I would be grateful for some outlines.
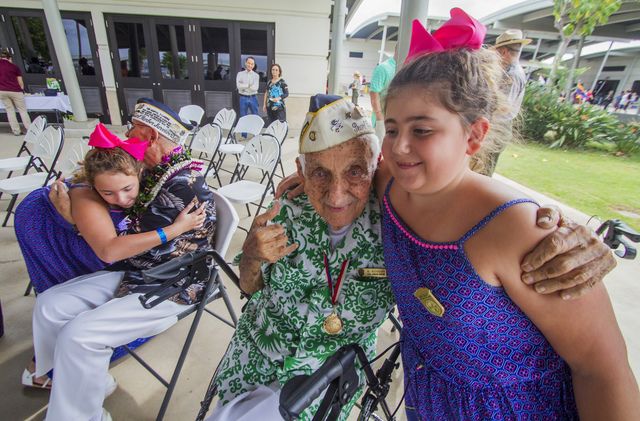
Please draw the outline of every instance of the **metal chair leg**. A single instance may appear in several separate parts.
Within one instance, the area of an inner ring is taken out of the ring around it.
[[[27,288],[24,294],[24,296],[29,296],[31,292],[33,286],[31,280],[30,280]]]
[[[13,208],[17,199],[18,194],[14,194],[8,205],[7,210],[7,214],[4,221],[2,225],[2,227],[6,227],[9,218],[13,211]]]

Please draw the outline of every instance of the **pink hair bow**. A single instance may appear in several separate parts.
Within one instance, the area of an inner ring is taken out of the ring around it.
[[[484,40],[487,30],[485,26],[474,18],[470,16],[460,8],[453,8],[450,13],[452,17],[431,35],[417,19],[413,21],[411,41],[408,55],[405,64],[417,57],[425,54],[465,47],[472,50],[476,50],[480,48]]]
[[[123,141],[105,128],[102,123],[99,123],[92,134],[90,135],[90,139],[88,143],[89,146],[99,147],[108,149],[116,147],[120,147],[132,156],[139,161],[143,161],[145,152],[148,145],[148,141],[141,141],[137,138],[131,138]]]

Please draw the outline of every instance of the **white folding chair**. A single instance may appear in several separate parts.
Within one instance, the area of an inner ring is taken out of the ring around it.
[[[23,175],[27,173],[30,168],[29,164],[32,163],[28,144],[35,144],[39,135],[44,131],[47,121],[45,116],[38,116],[32,123],[15,158],[0,159],[0,172],[9,171],[7,178],[11,177],[13,171],[24,170]],[[32,162],[34,168],[39,169],[41,162],[37,161]],[[27,152],[28,155],[21,156],[23,152]]]
[[[203,108],[197,105],[187,105],[182,107],[181,107],[178,114],[181,119],[185,122],[193,125],[193,129],[191,131],[192,136],[191,141],[193,141],[193,138],[198,131],[203,116],[205,112]]]
[[[13,195],[7,208],[7,214],[2,226],[5,227],[12,212],[18,195],[21,193],[29,192],[41,187],[45,186],[59,177],[59,172],[55,171],[55,167],[62,149],[64,141],[64,132],[62,128],[50,126],[39,136],[31,156],[32,161],[38,159],[45,165],[45,159],[50,160],[50,164],[41,172],[33,173],[7,179],[0,181],[0,192]]]
[[[75,141],[65,155],[63,159],[58,162],[57,170],[62,174],[71,174],[81,165],[78,163],[84,161],[85,154],[92,148],[88,145],[89,137],[83,137]]]
[[[20,156],[22,152],[30,153],[27,147],[27,144],[35,144],[39,135],[44,131],[47,126],[47,120],[46,116],[42,115],[34,119],[31,124],[29,129],[26,134],[24,138],[24,142],[17,156]]]
[[[240,156],[230,183],[217,190],[219,194],[224,196],[230,201],[237,204],[244,204],[247,208],[247,212],[251,215],[249,204],[257,205],[258,213],[263,206],[266,196],[274,192],[273,176],[281,155],[280,144],[273,136],[259,135],[249,140]],[[257,175],[248,170],[252,168],[259,170]],[[261,181],[253,181],[247,178],[249,176]],[[244,227],[240,228],[248,232]],[[259,200],[259,204],[255,203]]]
[[[220,145],[218,149],[219,155],[218,171],[220,170],[226,156],[231,154],[236,156],[242,153],[244,145],[237,143],[237,135],[243,133],[252,134],[254,137],[259,135],[264,125],[264,120],[260,117],[256,115],[246,115],[241,117],[233,128],[230,137],[226,139],[225,143]]]
[[[184,121],[195,126],[199,126],[202,118],[205,112],[203,108],[197,105],[187,105],[180,108],[179,113],[179,117]]]
[[[162,420],[165,413],[202,315],[205,311],[234,328],[237,324],[237,317],[219,274],[220,266],[229,276],[235,275],[224,262],[224,257],[238,225],[239,217],[232,204],[222,196],[213,191],[216,210],[216,229],[213,250],[198,250],[144,272],[145,276],[156,277],[163,280],[172,277],[190,276],[197,281],[208,279],[203,298],[199,303],[186,306],[184,311],[177,316],[178,321],[195,312],[191,326],[169,383],[139,356],[125,345],[125,349],[167,388],[166,393],[156,420]],[[230,317],[230,321],[207,309],[205,305],[219,298],[223,299]],[[163,331],[152,333],[157,335]]]
[[[220,110],[219,110],[214,119],[213,124],[217,125],[221,128],[226,144],[226,139],[231,135],[231,131],[236,121],[236,112],[231,108],[225,108]]]
[[[191,147],[192,152],[199,152],[199,156],[198,159],[203,159],[203,153],[209,162],[207,168],[204,173],[205,179],[210,175],[210,171],[218,180],[218,183],[221,184],[217,171],[217,167],[215,164],[215,160],[222,135],[222,131],[219,126],[212,124],[207,124],[201,128],[195,136],[192,142]]]
[[[279,142],[282,150],[282,145],[288,134],[289,127],[287,121],[275,120],[266,128],[263,134],[272,136],[276,138]],[[282,160],[281,159],[279,163],[282,173],[282,178],[286,177],[285,176]]]

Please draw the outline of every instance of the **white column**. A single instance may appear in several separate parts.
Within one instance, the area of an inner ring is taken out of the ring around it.
[[[383,27],[383,31],[382,35],[380,51],[378,64],[382,63],[385,60],[384,55],[386,43],[387,31],[388,28],[386,24]]]
[[[621,90],[625,90],[629,88],[625,88],[625,87],[632,72],[636,62],[638,58],[638,54],[637,53],[634,57],[632,62],[628,69],[622,82],[619,86],[620,91]]]
[[[104,88],[106,93],[107,105],[112,125],[122,125],[120,106],[118,101],[113,62],[111,58],[111,54],[108,43],[107,30],[103,13],[97,10],[92,10],[91,14],[98,52],[103,80]],[[120,63],[116,63],[116,71],[121,71]]]
[[[412,24],[413,20],[418,19],[426,28],[428,17],[428,10],[429,0],[403,0],[401,5],[400,26],[399,24],[397,51],[396,70],[397,71],[401,68],[408,54],[411,38]]]
[[[342,57],[342,46],[345,36],[345,17],[347,13],[346,4],[346,0],[335,0],[334,2],[333,19],[330,62],[329,81],[329,89],[328,94],[337,95],[339,91],[339,80]]]
[[[42,0],[43,7],[52,39],[61,72],[73,112],[75,121],[87,121],[87,116],[78,81],[76,70],[73,65],[73,63],[62,22],[60,12],[56,0]]]
[[[598,80],[605,65],[614,42],[612,41],[604,57],[600,67],[592,85],[591,89],[592,93],[596,86]]]
[[[533,55],[532,60],[533,61],[535,61],[537,57],[541,44],[542,38],[539,38]]]

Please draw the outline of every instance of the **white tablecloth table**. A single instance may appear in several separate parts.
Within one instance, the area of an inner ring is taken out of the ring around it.
[[[58,122],[60,121],[60,114],[71,113],[72,110],[68,96],[59,94],[58,96],[29,95],[25,95],[25,103],[28,111],[41,112],[55,112]],[[0,112],[6,113],[6,111],[1,101],[0,102]]]

